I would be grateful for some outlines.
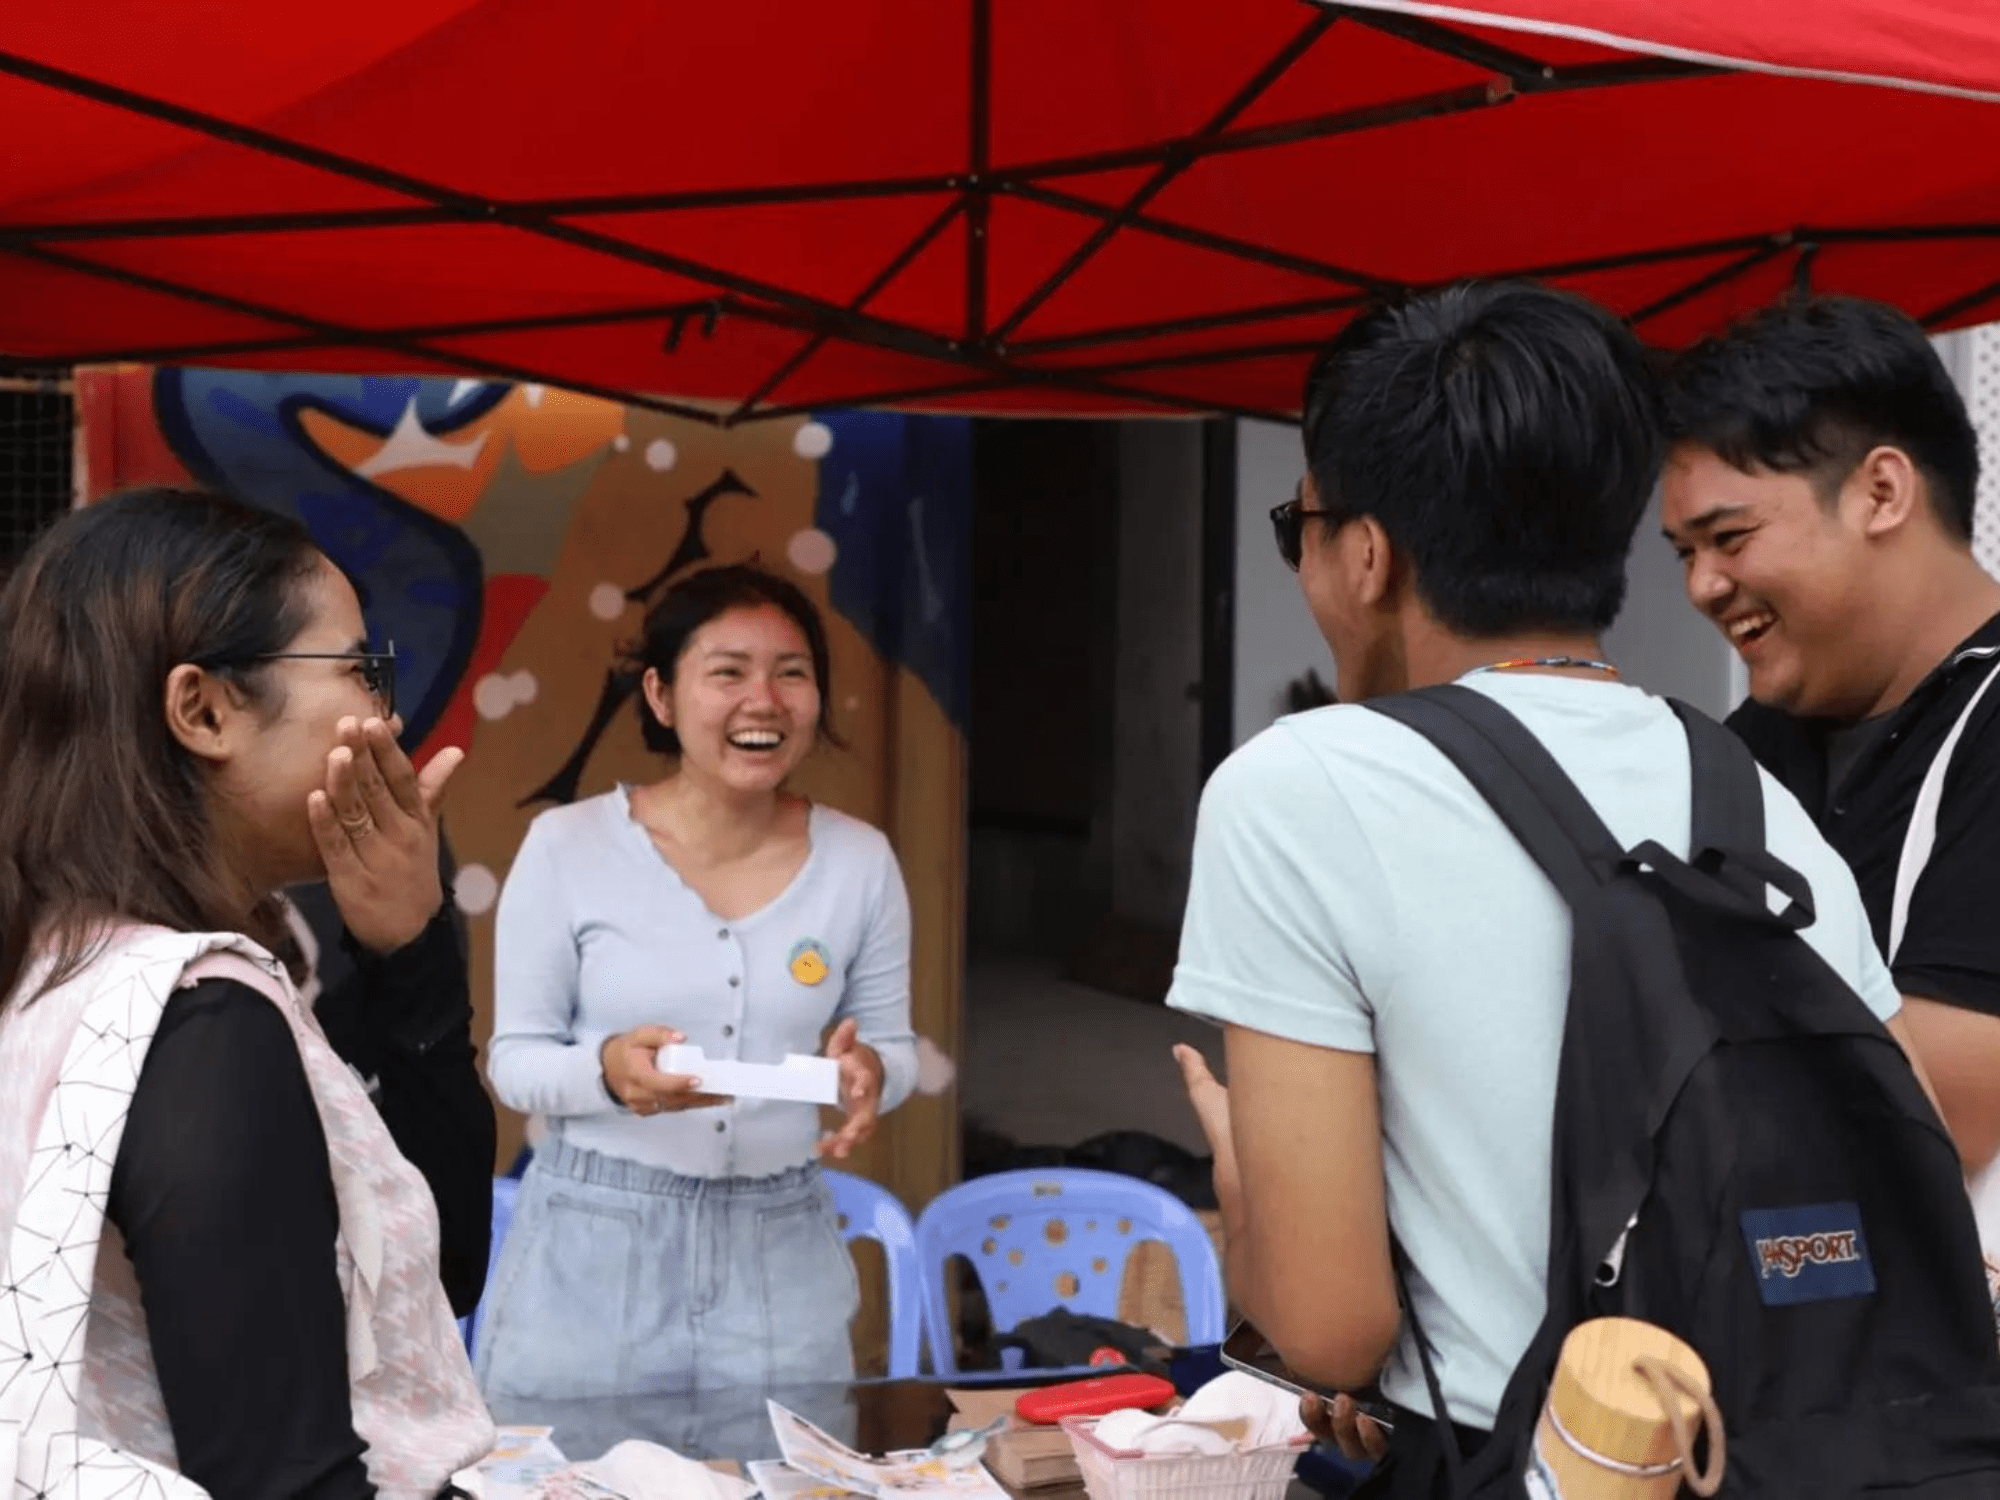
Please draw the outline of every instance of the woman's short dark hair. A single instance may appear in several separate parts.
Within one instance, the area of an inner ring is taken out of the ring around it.
[[[1701,342],[1673,361],[1668,394],[1669,440],[1699,445],[1745,473],[1757,468],[1805,476],[1828,503],[1869,450],[1886,445],[1903,450],[1927,479],[1932,507],[1949,534],[1970,542],[1979,471],[1977,434],[1954,382],[1921,326],[1898,309],[1862,298],[1826,296],[1805,300],[1793,299],[1755,313],[1727,332]]]
[[[1319,356],[1307,380],[1303,422],[1306,454],[1323,506],[1342,516],[1373,516],[1411,565],[1418,595],[1442,625],[1466,636],[1489,637],[1530,629],[1601,630],[1614,620],[1624,600],[1626,557],[1663,462],[1658,383],[1651,357],[1620,319],[1589,301],[1533,282],[1466,282],[1364,313]]]
[[[822,617],[810,599],[792,582],[752,564],[738,564],[703,569],[678,578],[648,610],[640,637],[624,650],[624,664],[636,688],[648,668],[658,673],[662,683],[672,683],[680,660],[696,632],[712,620],[734,608],[776,607],[797,624],[807,643],[820,700],[817,733],[836,747],[843,743],[833,728],[831,713],[830,651]],[[659,721],[641,691],[637,696],[637,711],[644,744],[655,753],[678,756],[682,748],[677,731]]]
[[[201,664],[274,713],[279,685],[255,659],[285,649],[306,625],[309,607],[302,585],[324,561],[306,531],[290,519],[208,493],[154,487],[118,495],[64,517],[30,548],[0,590],[0,999],[14,990],[38,944],[53,944],[56,963],[45,984],[61,984],[89,959],[94,928],[106,917],[187,930],[244,930],[242,886],[219,864],[202,767],[171,733],[165,718],[165,684],[176,665]],[[249,934],[284,952],[283,921],[268,899],[248,915]]]

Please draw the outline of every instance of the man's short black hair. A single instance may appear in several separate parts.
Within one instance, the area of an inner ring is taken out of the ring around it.
[[[1675,360],[1669,381],[1668,420],[1671,441],[1698,444],[1745,473],[1759,468],[1807,477],[1827,502],[1870,450],[1887,445],[1904,451],[1927,481],[1933,508],[1948,532],[1966,543],[1971,540],[1979,467],[1976,433],[1961,396],[1935,349],[1917,322],[1893,307],[1857,298],[1827,296],[1790,300],[1754,314],[1726,333],[1701,342]]]
[[[1368,312],[1347,327],[1320,356],[1308,378],[1304,407],[1305,450],[1323,505],[1342,516],[1372,515],[1411,564],[1418,595],[1441,624],[1463,635],[1487,637],[1532,630],[1602,630],[1614,621],[1625,598],[1625,559],[1663,463],[1660,397],[1653,361],[1624,323],[1596,304],[1534,282],[1467,282]]]

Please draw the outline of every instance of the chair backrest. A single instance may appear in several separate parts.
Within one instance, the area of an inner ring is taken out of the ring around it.
[[[493,1285],[493,1276],[499,1260],[503,1242],[510,1226],[520,1186],[519,1180],[512,1177],[497,1177],[493,1187],[492,1228],[486,1283],[480,1302],[471,1315],[460,1321],[460,1328],[469,1354],[475,1350],[477,1338]]]
[[[913,1378],[920,1374],[922,1330],[922,1278],[913,1224],[904,1206],[891,1192],[872,1181],[833,1169],[821,1173],[831,1192],[843,1239],[870,1238],[882,1244],[886,1268],[889,1318],[888,1377],[898,1379]]]
[[[1191,1209],[1166,1191],[1140,1179],[1084,1169],[1030,1169],[980,1177],[946,1190],[919,1215],[915,1233],[922,1271],[925,1327],[936,1372],[955,1373],[955,1342],[949,1314],[947,1265],[953,1255],[967,1259],[980,1280],[996,1331],[1006,1332],[1022,1321],[1060,1306],[1085,1315],[1116,1317],[1127,1258],[1139,1243],[1159,1240],[1172,1251],[1180,1277],[1189,1345],[1221,1342],[1226,1314],[1220,1267],[1208,1231]]]

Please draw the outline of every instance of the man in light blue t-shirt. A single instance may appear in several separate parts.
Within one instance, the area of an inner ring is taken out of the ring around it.
[[[1224,1023],[1230,1088],[1218,1086],[1193,1049],[1178,1049],[1193,1100],[1214,1145],[1232,1298],[1306,1377],[1348,1390],[1376,1380],[1414,1430],[1432,1406],[1400,1316],[1389,1248],[1392,1228],[1410,1259],[1410,1288],[1454,1422],[1476,1434],[1491,1427],[1501,1391],[1543,1316],[1550,1209],[1551,1131],[1569,979],[1570,916],[1555,890],[1463,777],[1417,733],[1358,706],[1334,706],[1282,719],[1219,767],[1203,795],[1172,1005]],[[1623,603],[1625,558],[1661,464],[1657,390],[1641,346],[1608,312],[1545,287],[1516,283],[1461,286],[1357,319],[1317,363],[1305,396],[1306,475],[1297,498],[1272,512],[1280,546],[1333,653],[1346,703],[1456,679],[1493,696],[1543,742],[1624,845],[1650,839],[1687,854],[1690,796],[1686,736],[1666,703],[1620,681],[1599,643]],[[1811,881],[1819,917],[1803,936],[1903,1041],[1897,993],[1874,947],[1852,877],[1787,791],[1765,777],[1769,847]]]

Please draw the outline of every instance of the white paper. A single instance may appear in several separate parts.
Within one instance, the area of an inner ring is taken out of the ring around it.
[[[519,1425],[499,1427],[493,1449],[477,1465],[454,1476],[454,1483],[481,1500],[521,1500],[534,1494],[543,1482],[566,1466],[567,1458],[552,1441],[552,1428],[545,1426]]]
[[[839,1103],[839,1062],[828,1058],[790,1054],[779,1064],[760,1064],[727,1059],[708,1059],[697,1044],[675,1044],[659,1050],[655,1067],[663,1073],[694,1076],[700,1080],[700,1092],[727,1096],[831,1105]]]
[[[724,1474],[660,1446],[638,1440],[622,1441],[599,1459],[573,1466],[570,1472],[624,1500],[748,1500],[756,1491],[749,1482]]]
[[[1295,1395],[1241,1371],[1229,1370],[1202,1386],[1173,1413],[1164,1417],[1138,1410],[1118,1410],[1101,1417],[1092,1431],[1100,1441],[1112,1449],[1158,1454],[1218,1455],[1281,1446],[1307,1434]]]
[[[804,1473],[780,1461],[760,1461],[751,1461],[746,1467],[752,1482],[758,1486],[763,1500],[857,1500],[869,1500],[865,1492],[850,1490]]]
[[[455,1476],[453,1481],[479,1500],[748,1500],[755,1492],[753,1486],[654,1444],[636,1440],[622,1441],[597,1460],[569,1463],[551,1440],[549,1427],[518,1426],[502,1428],[494,1451],[478,1465]]]
[[[832,1487],[834,1496],[846,1491],[874,1500],[927,1500],[931,1497],[990,1497],[994,1500],[1008,1500],[1007,1493],[980,1465],[953,1469],[923,1450],[870,1457],[853,1450],[773,1400],[768,1402],[773,1432],[788,1467]]]

